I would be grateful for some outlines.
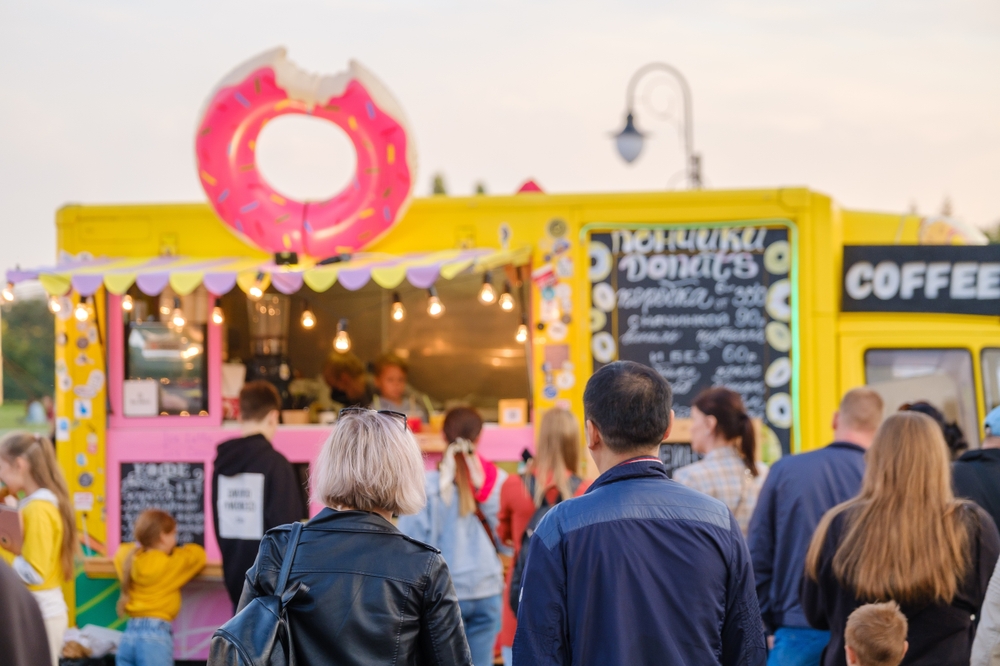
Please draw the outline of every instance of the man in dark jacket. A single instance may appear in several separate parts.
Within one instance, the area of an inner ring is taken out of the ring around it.
[[[954,489],[956,496],[970,499],[990,514],[996,524],[1000,528],[1000,407],[996,407],[988,414],[984,423],[986,437],[980,449],[966,452],[953,464],[953,473]]]
[[[212,481],[213,513],[215,533],[221,551],[224,581],[235,610],[244,586],[246,572],[254,564],[264,532],[274,527],[308,518],[303,486],[292,464],[270,445],[278,425],[281,401],[277,390],[268,382],[260,380],[247,383],[241,391],[240,401],[242,437],[224,442],[218,446]]]
[[[774,644],[768,660],[769,666],[814,666],[819,664],[822,653],[829,640],[829,632],[811,629],[799,602],[799,588],[810,540],[822,516],[832,507],[853,497],[859,492],[864,471],[864,456],[882,419],[883,403],[878,394],[868,388],[857,388],[846,393],[833,420],[834,442],[819,450],[783,458],[773,465],[763,486],[749,527],[748,540],[752,558],[761,613],[768,631],[774,634]]]
[[[671,388],[655,370],[633,362],[615,362],[602,368],[589,379],[584,396],[587,442],[601,475],[582,497],[559,503],[544,517],[533,536],[523,581],[512,659],[521,666],[546,665],[735,665],[756,666],[765,664],[766,655],[749,554],[736,521],[723,503],[671,481],[658,457],[658,447],[671,428]]]

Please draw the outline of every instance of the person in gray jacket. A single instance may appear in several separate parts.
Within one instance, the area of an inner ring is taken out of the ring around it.
[[[994,571],[989,583],[984,601],[981,609],[979,625],[973,642],[971,658],[971,666],[1000,666],[1000,574],[1000,565]]]

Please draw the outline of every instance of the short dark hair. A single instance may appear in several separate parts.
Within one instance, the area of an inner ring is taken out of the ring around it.
[[[376,377],[380,376],[384,369],[391,366],[398,367],[404,374],[409,375],[409,366],[407,361],[397,354],[389,352],[379,356],[374,363],[374,373]]]
[[[245,384],[240,393],[239,401],[240,407],[240,420],[254,422],[263,420],[270,411],[280,411],[282,403],[281,398],[276,388],[269,382],[265,380],[255,380]]]
[[[652,368],[630,361],[618,361],[606,365],[593,374],[587,384],[584,394],[585,418],[594,423],[609,448],[616,453],[625,453],[658,445],[670,424],[672,401],[672,391],[668,382]]]

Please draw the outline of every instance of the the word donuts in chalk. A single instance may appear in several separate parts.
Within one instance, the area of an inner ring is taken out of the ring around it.
[[[287,60],[282,47],[247,61],[225,77],[210,96],[200,120],[196,141],[196,156],[201,184],[217,214],[227,225],[263,249],[274,252],[292,251],[315,257],[326,257],[363,248],[384,235],[401,216],[409,203],[416,172],[416,156],[401,108],[379,81],[370,72],[352,60],[346,72],[330,76],[311,75]],[[325,202],[299,202],[280,195],[262,178],[255,161],[256,138],[269,120],[285,114],[304,114],[329,121],[341,127],[354,145],[357,159],[354,177],[346,188]]]

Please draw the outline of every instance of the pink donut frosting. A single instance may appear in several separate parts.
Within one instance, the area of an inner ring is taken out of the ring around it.
[[[215,211],[226,224],[261,248],[273,252],[292,251],[318,258],[359,250],[383,236],[402,215],[410,199],[416,162],[401,110],[377,79],[353,61],[347,73],[326,78],[307,74],[285,59],[284,49],[276,49],[248,62],[229,75],[211,95],[199,124],[196,152],[200,181]],[[358,161],[353,179],[345,189],[327,201],[299,202],[277,193],[262,177],[255,163],[256,140],[262,128],[273,118],[286,114],[306,114],[331,121],[344,130],[354,145]]]

